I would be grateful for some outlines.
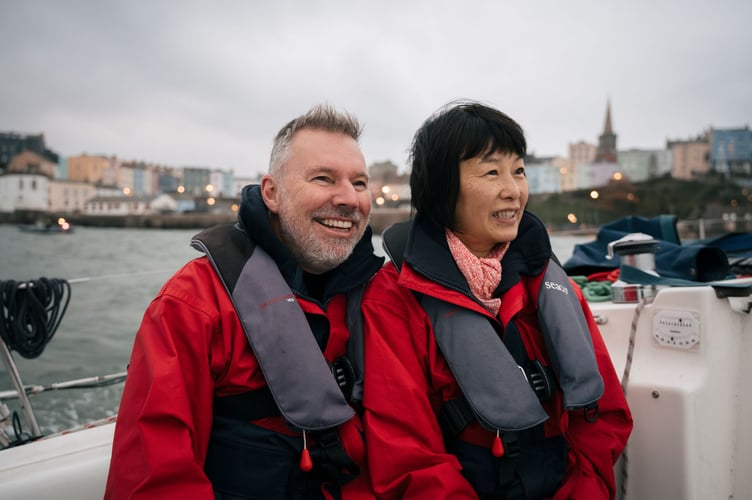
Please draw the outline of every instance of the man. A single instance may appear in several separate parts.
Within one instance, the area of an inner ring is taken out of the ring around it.
[[[322,105],[291,121],[276,135],[268,171],[259,185],[245,186],[237,224],[208,229],[195,237],[191,245],[207,254],[183,266],[166,284],[148,308],[136,336],[119,413],[105,498],[260,498],[371,498],[360,420],[346,399],[354,378],[346,357],[348,338],[348,300],[377,270],[384,261],[373,254],[369,216],[371,204],[365,160],[357,143],[361,129],[356,118]]]

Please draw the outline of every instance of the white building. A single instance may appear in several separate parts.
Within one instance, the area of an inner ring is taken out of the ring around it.
[[[241,193],[243,187],[249,184],[260,184],[262,175],[259,174],[255,177],[235,177],[233,180],[233,187],[230,196],[239,197]]]
[[[670,174],[672,167],[672,162],[671,151],[667,150],[653,150],[631,149],[624,151],[618,151],[618,163],[622,170],[622,172],[631,182],[639,182],[663,176],[665,174]]]
[[[553,158],[539,158],[534,161],[526,162],[525,169],[527,178],[529,194],[557,193],[562,191],[562,176],[560,162]]]
[[[51,180],[49,184],[49,211],[56,213],[75,213],[84,211],[86,202],[97,194],[97,188],[92,184],[82,181],[58,180]]]
[[[49,187],[50,179],[45,175],[37,174],[11,173],[0,176],[0,212],[11,213],[18,210],[41,211],[47,211],[49,207]]]
[[[166,194],[154,196],[98,196],[91,199],[86,202],[85,211],[86,215],[143,215],[167,212],[174,212],[177,208],[177,204],[171,196]]]

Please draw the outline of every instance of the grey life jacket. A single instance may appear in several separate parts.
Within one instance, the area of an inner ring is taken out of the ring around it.
[[[481,314],[424,294],[418,294],[421,305],[431,320],[436,341],[452,372],[473,414],[483,426],[492,431],[519,431],[531,428],[546,420],[548,416],[540,403],[540,395],[531,385],[529,374],[511,355],[491,321]],[[563,394],[565,409],[593,408],[604,392],[604,387],[595,356],[587,323],[569,279],[557,263],[550,259],[546,269],[538,299],[538,315],[546,348]],[[399,268],[402,263],[407,237],[405,226],[398,224],[387,229],[382,235],[384,247],[394,264]]]
[[[355,415],[318,345],[301,308],[274,261],[263,249],[252,242],[237,224],[208,228],[195,236],[191,243],[193,247],[205,253],[225,287],[237,312],[247,338],[261,369],[279,413],[294,427],[307,431],[318,431],[333,428],[349,420]]]

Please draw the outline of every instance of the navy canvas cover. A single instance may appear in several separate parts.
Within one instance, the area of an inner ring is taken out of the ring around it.
[[[620,259],[618,255],[608,259],[608,244],[632,233],[643,233],[659,241],[655,256],[655,270],[662,276],[704,282],[725,279],[731,275],[728,257],[722,248],[708,241],[682,245],[676,227],[677,218],[673,215],[662,215],[652,218],[646,218],[639,216],[628,216],[602,226],[598,232],[594,241],[575,245],[572,256],[564,263],[563,267],[569,275],[585,275],[617,269],[620,265]]]

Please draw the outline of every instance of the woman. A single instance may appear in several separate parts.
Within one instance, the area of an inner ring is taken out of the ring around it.
[[[411,222],[394,226],[383,234],[385,247],[392,260],[375,276],[364,297],[365,361],[364,415],[372,480],[377,494],[385,498],[573,498],[590,500],[615,497],[613,466],[625,446],[633,421],[604,343],[580,291],[573,286],[552,253],[546,229],[539,219],[525,210],[528,197],[524,160],[526,144],[522,128],[504,113],[476,102],[453,103],[428,119],[416,133],[411,150],[411,193],[416,215]]]

